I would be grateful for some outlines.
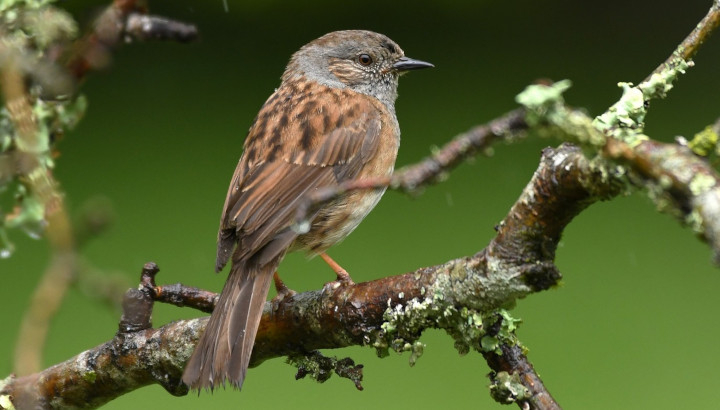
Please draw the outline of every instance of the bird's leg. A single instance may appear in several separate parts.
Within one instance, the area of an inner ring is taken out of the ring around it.
[[[336,272],[337,277],[337,281],[342,285],[354,285],[354,281],[351,278],[347,271],[343,268],[328,255],[324,253],[320,253],[320,257]]]
[[[287,297],[291,297],[298,293],[293,290],[288,288],[280,278],[276,271],[273,276],[275,287],[278,294],[273,298],[272,303],[277,304],[278,303]]]

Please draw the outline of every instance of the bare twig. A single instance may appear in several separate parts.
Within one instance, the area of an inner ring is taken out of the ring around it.
[[[364,189],[381,189],[389,186],[394,189],[409,193],[413,193],[421,187],[437,181],[444,175],[470,156],[487,149],[497,140],[520,138],[528,126],[524,119],[526,111],[518,109],[492,121],[486,125],[478,126],[466,132],[455,137],[442,148],[432,155],[416,164],[397,171],[389,178],[381,178],[353,180],[342,183],[336,186],[320,189],[316,191],[300,204],[296,213],[296,228],[301,231],[307,224],[307,217],[317,207],[353,190]]]
[[[126,37],[136,41],[159,40],[166,40],[175,41],[183,43],[192,41],[196,39],[198,35],[198,30],[194,25],[181,22],[159,16],[154,16],[135,13],[130,13],[127,17],[125,28]]]
[[[104,68],[109,63],[111,50],[116,47],[124,41],[170,40],[184,43],[195,40],[198,34],[197,29],[194,25],[159,16],[149,16],[143,2],[131,0],[115,0],[96,20],[91,31],[76,43],[65,64],[76,78],[83,78],[89,70]]]
[[[525,110],[517,109],[484,125],[475,127],[468,131],[455,137],[448,143],[432,155],[416,164],[404,168],[396,172],[392,177],[391,187],[406,192],[411,193],[421,187],[437,181],[463,161],[470,157],[489,148],[494,143],[501,140],[509,141],[523,137],[528,125],[525,120]]]
[[[181,307],[187,306],[207,313],[211,313],[219,297],[218,294],[197,288],[185,286],[181,284],[177,284],[158,286],[155,283],[155,276],[159,271],[158,267],[153,262],[145,265],[141,279],[141,286],[149,292],[155,301],[166,303]]]
[[[720,1],[713,0],[713,4],[707,14],[683,41],[678,45],[676,49],[670,57],[653,71],[643,82],[648,82],[653,74],[658,74],[667,69],[667,67],[672,66],[676,64],[677,56],[686,61],[690,60],[698,51],[700,47],[711,35],[720,24]]]

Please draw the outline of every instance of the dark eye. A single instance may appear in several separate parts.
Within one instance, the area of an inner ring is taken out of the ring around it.
[[[368,66],[373,63],[373,59],[370,55],[366,54],[360,54],[358,57],[358,62],[363,66]]]

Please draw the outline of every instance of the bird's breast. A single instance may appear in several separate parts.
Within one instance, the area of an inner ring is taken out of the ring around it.
[[[310,231],[306,234],[298,236],[292,248],[304,250],[311,254],[317,254],[323,252],[332,246],[341,241],[351,233],[378,203],[386,189],[372,190],[354,190],[323,206],[314,220]],[[386,117],[388,121],[382,124],[379,146],[372,157],[363,167],[355,179],[360,180],[377,178],[390,176],[393,171],[400,143],[399,130],[394,114]]]

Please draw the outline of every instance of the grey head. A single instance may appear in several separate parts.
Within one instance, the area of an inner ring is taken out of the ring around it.
[[[282,77],[283,82],[305,79],[311,80],[327,86],[338,88],[349,88],[355,91],[375,97],[392,109],[396,100],[398,79],[401,74],[409,70],[433,67],[430,63],[405,57],[403,50],[387,36],[370,31],[360,30],[348,30],[329,33],[307,44],[293,55]]]

